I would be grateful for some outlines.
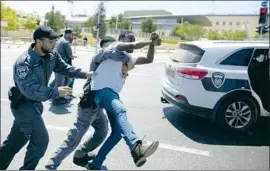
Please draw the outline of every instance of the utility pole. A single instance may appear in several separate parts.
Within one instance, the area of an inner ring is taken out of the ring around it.
[[[100,25],[101,11],[101,7],[103,6],[104,2],[100,2],[98,10],[98,18],[96,26],[97,31],[96,38],[96,54],[97,52],[99,40],[99,33]]]
[[[54,4],[52,7],[51,21],[52,25],[51,26],[53,30],[54,28]]]
[[[118,28],[118,16],[117,14],[116,21],[116,31]]]

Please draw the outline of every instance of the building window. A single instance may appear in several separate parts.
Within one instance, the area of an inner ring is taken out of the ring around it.
[[[236,25],[239,26],[240,24],[240,22],[236,22]]]
[[[232,22],[229,22],[229,25],[232,26]]]
[[[219,22],[217,20],[216,25],[219,25]]]
[[[226,24],[225,20],[224,22],[223,20],[223,26],[227,25]]]

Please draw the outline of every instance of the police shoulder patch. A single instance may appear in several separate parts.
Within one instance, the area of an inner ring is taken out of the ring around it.
[[[214,72],[212,75],[211,79],[213,84],[216,88],[220,88],[224,83],[225,81],[225,74],[220,72]]]
[[[29,70],[28,66],[24,65],[19,65],[17,68],[17,73],[20,79],[25,79],[29,72]]]

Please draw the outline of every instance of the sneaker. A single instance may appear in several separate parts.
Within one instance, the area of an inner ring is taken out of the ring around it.
[[[48,170],[57,170],[57,167],[53,165],[45,165],[45,168]]]
[[[84,167],[88,164],[88,162],[94,159],[95,158],[95,154],[93,153],[89,153],[84,156],[79,158],[80,157],[73,157],[73,163],[79,166]]]
[[[92,165],[92,163],[87,164],[85,167],[87,170],[101,170],[101,168],[98,168]]]
[[[133,160],[134,162],[137,167],[140,167],[146,163],[146,158],[150,156],[157,150],[159,143],[159,141],[155,141],[149,144],[146,144],[146,142],[138,141],[135,146],[131,151],[131,156],[132,154]]]

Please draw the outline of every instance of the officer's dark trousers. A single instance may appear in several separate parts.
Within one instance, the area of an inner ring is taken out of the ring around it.
[[[4,170],[7,169],[14,157],[29,140],[27,148],[26,155],[24,159],[24,163],[20,170],[35,170],[36,166],[38,165],[39,161],[44,155],[47,149],[48,144],[49,140],[48,133],[43,120],[42,115],[43,110],[43,106],[41,102],[26,101],[21,104],[16,109],[12,109],[13,116],[15,117],[11,131],[7,138],[1,146],[0,151],[0,170]]]

